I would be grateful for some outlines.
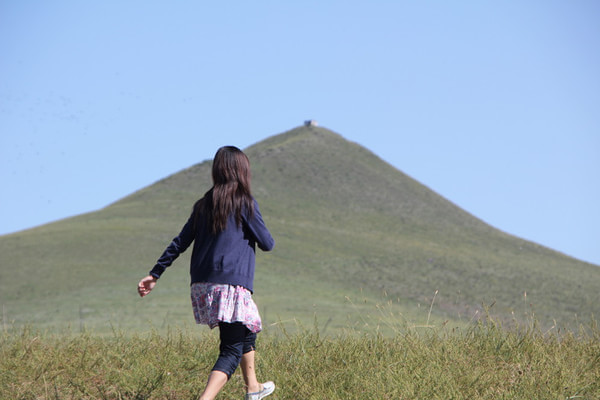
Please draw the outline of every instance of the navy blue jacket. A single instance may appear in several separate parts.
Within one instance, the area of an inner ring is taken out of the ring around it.
[[[211,232],[201,214],[194,225],[194,212],[190,217],[177,237],[175,237],[163,253],[149,274],[158,279],[168,266],[194,242],[190,268],[191,283],[202,282],[219,283],[242,286],[253,292],[253,286],[255,267],[255,250],[256,244],[262,251],[270,251],[274,246],[274,241],[263,220],[257,203],[254,199],[254,213],[250,218],[247,212],[243,213],[243,223],[238,226],[233,215],[229,217],[226,229],[216,235]]]

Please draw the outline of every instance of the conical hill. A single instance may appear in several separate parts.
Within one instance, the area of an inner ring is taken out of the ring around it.
[[[578,322],[587,322],[600,311],[600,269],[541,246],[501,232],[463,210],[360,146],[323,127],[300,127],[269,138],[245,149],[252,166],[254,195],[277,244],[273,253],[258,253],[255,297],[268,326],[291,322],[310,325],[315,317],[330,329],[377,324],[373,318],[386,303],[390,308],[385,323],[449,320],[453,323],[465,323],[479,316],[487,305],[490,313],[506,322],[534,317],[544,326],[559,325],[574,328]],[[210,188],[210,161],[205,161],[163,179],[99,211],[0,238],[0,298],[5,310],[5,321],[54,327],[58,324],[102,330],[112,325],[127,330],[193,321],[188,298],[188,253],[166,272],[153,293],[142,300],[135,296],[136,281],[149,271],[158,256],[187,219],[193,202]]]

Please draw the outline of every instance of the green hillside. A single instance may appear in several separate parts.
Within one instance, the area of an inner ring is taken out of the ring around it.
[[[313,325],[315,317],[322,330],[403,323],[416,324],[449,320],[453,324],[465,323],[481,315],[482,305],[491,306],[490,312],[506,321],[534,316],[548,329],[556,322],[561,326],[573,328],[600,313],[600,268],[494,229],[388,164],[364,148],[322,127],[301,127],[267,139],[246,149],[253,169],[253,192],[277,244],[273,253],[258,253],[255,298],[268,325],[275,323]],[[205,161],[164,179],[101,210],[0,238],[0,299],[5,327],[30,324],[43,329],[136,330],[194,323],[188,296],[188,254],[183,255],[165,274],[151,295],[141,300],[136,293],[136,282],[145,275],[188,217],[193,202],[210,187],[210,161]]]

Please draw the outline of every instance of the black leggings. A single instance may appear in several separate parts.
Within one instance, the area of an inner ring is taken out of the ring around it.
[[[255,350],[256,333],[251,332],[246,326],[239,322],[231,323],[220,322],[219,324],[220,336],[220,351],[219,356],[212,370],[224,372],[229,379],[233,374],[240,363],[242,355]]]

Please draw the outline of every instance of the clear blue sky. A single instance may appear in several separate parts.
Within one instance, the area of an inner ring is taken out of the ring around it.
[[[168,175],[212,157],[219,146],[229,144],[245,147],[314,119],[326,127],[359,144],[469,212],[501,230],[600,265],[600,2],[594,1],[304,1],[203,2],[199,1],[70,1],[0,0],[0,234],[6,234],[101,208]]]

